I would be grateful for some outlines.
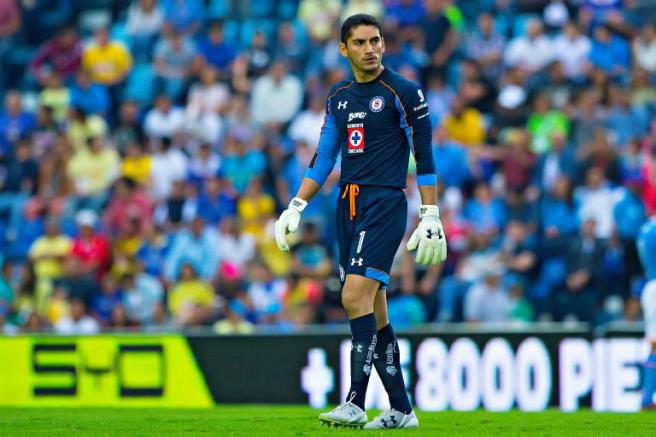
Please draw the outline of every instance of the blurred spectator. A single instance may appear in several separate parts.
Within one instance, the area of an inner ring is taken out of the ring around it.
[[[643,27],[639,36],[634,39],[632,47],[636,63],[643,69],[652,74],[656,74],[656,25],[653,23],[648,23]]]
[[[341,23],[350,16],[359,13],[364,13],[375,17],[379,20],[383,20],[383,2],[380,0],[347,0],[343,6],[340,18]]]
[[[586,35],[582,34],[578,26],[575,22],[568,22],[563,29],[554,40],[554,59],[562,63],[565,75],[569,79],[574,80],[578,82],[582,80],[585,73],[585,67],[591,47],[590,39]]]
[[[250,279],[250,284],[247,291],[248,297],[252,305],[255,312],[258,323],[265,323],[270,324],[278,322],[283,308],[282,304],[284,297],[288,291],[287,283],[284,279],[274,277],[268,267],[264,263],[256,262],[250,266],[250,271],[248,275]]]
[[[605,246],[601,240],[594,236],[599,233],[595,230],[596,224],[595,219],[584,216],[579,236],[572,240],[566,252],[566,258],[567,274],[565,288],[558,291],[555,297],[555,314],[556,320],[563,320],[573,317],[580,321],[593,322],[595,307],[600,298],[599,291],[602,263],[605,250]]]
[[[503,202],[499,199],[494,197],[489,185],[481,181],[476,184],[474,191],[474,197],[466,203],[462,213],[476,233],[484,233],[491,236],[497,235],[505,225],[506,213]]]
[[[216,273],[222,255],[219,251],[219,240],[218,233],[215,228],[206,226],[202,218],[196,217],[191,224],[190,229],[183,229],[177,232],[171,248],[166,256],[164,267],[164,278],[169,281],[173,281],[180,273],[184,264],[189,264],[197,275],[204,280],[211,280]]]
[[[144,240],[136,253],[137,265],[143,272],[156,278],[161,279],[163,275],[165,259],[170,249],[173,237],[166,234],[161,227],[155,226],[145,231]]]
[[[0,212],[7,212],[9,219],[6,234],[7,239],[11,241],[15,240],[18,235],[19,227],[23,218],[23,210],[30,197],[36,193],[37,189],[38,165],[37,161],[33,158],[30,143],[26,140],[20,140],[17,144],[14,152],[12,156],[4,157],[0,157],[0,165],[4,173],[4,177],[0,184]]]
[[[220,251],[223,255],[223,269],[227,263],[237,271],[243,274],[246,270],[247,264],[254,260],[256,256],[256,241],[253,236],[245,232],[241,232],[241,226],[238,220],[231,216],[226,216],[220,221],[219,246]]]
[[[477,25],[478,27],[476,31],[471,33],[466,41],[466,54],[470,59],[474,59],[481,65],[486,77],[493,79],[497,78],[501,72],[501,61],[506,42],[502,35],[498,34],[494,27],[494,18],[492,14],[488,13],[483,13],[478,16]]]
[[[480,112],[476,109],[472,107],[466,107],[460,97],[456,96],[451,102],[451,111],[445,118],[443,122],[449,138],[466,146],[478,146],[483,143],[485,136],[485,131],[482,118]]]
[[[600,25],[595,29],[589,56],[589,62],[592,67],[600,69],[610,75],[616,77],[627,72],[630,65],[630,49],[627,43],[621,36],[614,35],[607,25]]]
[[[458,37],[446,14],[447,1],[441,0],[425,0],[426,10],[424,15],[422,0],[399,0],[394,6],[387,8],[387,12],[400,27],[407,25],[419,25],[423,31],[424,45],[424,51],[428,54],[430,61],[430,67],[439,71],[444,72],[447,64],[456,47]]]
[[[82,59],[82,66],[86,72],[88,72],[92,81],[99,83],[108,87],[114,108],[118,107],[123,84],[132,67],[132,56],[124,44],[116,40],[111,40],[108,29],[103,26],[95,31],[93,42],[86,46],[83,52]]]
[[[95,294],[92,302],[91,311],[95,319],[99,322],[101,326],[107,326],[112,324],[112,318],[115,308],[116,307],[121,305],[123,301],[123,292],[120,288],[116,280],[110,275],[106,275],[102,281],[100,293]]]
[[[159,6],[157,0],[132,0],[127,12],[126,32],[130,37],[131,42],[130,47],[132,55],[137,62],[142,62],[150,60],[155,42],[163,24],[164,16],[162,10]]]
[[[440,125],[444,119],[449,113],[452,101],[456,95],[453,90],[447,87],[443,76],[436,72],[434,72],[428,75],[428,88],[426,94],[426,99],[429,105],[430,114],[432,125],[435,126]]]
[[[137,230],[140,233],[144,233],[151,225],[151,221],[153,206],[152,202],[144,192],[137,186],[135,181],[127,177],[123,177],[118,180],[115,185],[113,194],[109,201],[104,215],[105,225],[108,235],[114,236],[125,232],[130,221],[134,220],[138,223]]]
[[[205,12],[205,8],[202,0],[162,0],[161,5],[163,11],[166,24],[170,26],[175,30],[179,32],[192,35],[200,29],[204,22]]]
[[[261,29],[256,29],[249,46],[245,48],[241,56],[245,61],[247,65],[247,75],[250,77],[255,77],[263,75],[271,66],[273,61],[272,52],[272,44],[267,35]],[[287,61],[282,59],[277,62],[285,62]]]
[[[72,22],[75,11],[73,0],[33,0],[20,2],[22,7],[23,21],[30,24],[24,27],[23,31],[26,45],[36,45],[51,37],[60,29],[68,23]]]
[[[507,66],[514,67],[518,67],[530,74],[539,73],[553,60],[554,54],[554,43],[543,32],[543,26],[541,21],[537,19],[530,19],[526,25],[526,34],[514,37],[506,47],[504,54],[504,61]]]
[[[124,299],[123,301],[126,313],[129,318],[136,321],[143,326],[150,324],[152,322],[155,315],[157,303],[161,302],[164,295],[163,287],[157,278],[144,272],[140,272],[136,274],[126,273],[121,279],[121,286],[124,292]]]
[[[154,51],[154,62],[156,74],[157,87],[158,91],[167,95],[172,101],[177,101],[188,87],[190,77],[192,73],[192,63],[196,56],[196,49],[191,39],[177,31],[173,30],[163,35],[162,39],[156,45]]]
[[[635,139],[643,136],[648,130],[649,120],[649,116],[645,108],[633,106],[631,104],[631,97],[627,90],[618,86],[609,87],[607,123],[614,142],[620,147],[625,147],[626,144]]]
[[[215,67],[208,65],[201,70],[200,81],[191,87],[188,98],[186,108],[186,112],[189,119],[193,120],[200,117],[205,113],[224,113],[228,106],[231,95],[229,87],[224,82],[218,82],[218,71]]]
[[[16,0],[5,0],[0,5],[0,61],[11,48],[14,38],[21,28],[22,24],[21,10]]]
[[[75,27],[67,25],[60,29],[55,37],[43,43],[39,48],[32,60],[29,66],[29,70],[40,84],[45,84],[50,75],[54,73],[60,76],[65,83],[69,83],[80,68],[82,60],[82,54],[83,50],[81,41],[78,37]]]
[[[71,314],[60,319],[54,326],[54,331],[59,334],[73,335],[94,334],[98,333],[101,329],[95,319],[88,315],[84,301],[80,299],[75,298],[71,300]]]
[[[441,182],[447,187],[456,187],[461,186],[471,178],[471,172],[469,166],[468,157],[466,148],[456,142],[449,140],[446,129],[446,127],[437,125],[433,131],[433,156],[435,163],[436,172]]]
[[[493,110],[494,104],[497,97],[497,90],[494,84],[483,75],[480,64],[476,60],[470,59],[464,59],[461,64],[461,73],[459,89],[459,94],[462,98],[466,106],[471,106],[483,114],[490,114]]]
[[[327,41],[330,37],[332,30],[335,26],[340,15],[341,9],[341,0],[300,0],[298,8],[298,19],[303,23],[314,43],[319,44]]]
[[[586,184],[575,191],[575,197],[577,205],[577,212],[581,223],[587,220],[594,222],[594,226],[588,225],[596,232],[595,236],[599,238],[609,238],[614,228],[613,213],[613,209],[617,195],[605,180],[601,169],[597,167],[591,167],[585,172],[586,180]]]
[[[292,272],[302,277],[309,278],[326,278],[332,271],[332,260],[325,248],[321,243],[318,230],[315,224],[309,222],[304,225],[300,242],[292,249],[293,256],[292,267]]]
[[[147,135],[154,138],[158,138],[162,139],[166,137],[171,138],[184,130],[185,122],[184,112],[181,108],[174,106],[171,98],[166,94],[161,94],[156,99],[154,107],[147,112],[144,122],[144,130]]]
[[[181,267],[178,281],[172,287],[168,299],[168,303],[169,309],[175,320],[176,324],[183,326],[203,325],[209,322],[213,314],[214,291],[209,283],[199,278],[195,267],[190,263],[184,263]]]
[[[302,142],[311,147],[318,145],[320,134],[324,121],[325,111],[323,99],[316,96],[311,96],[308,109],[300,112],[296,115],[290,125],[288,133],[291,139],[298,142]]]
[[[265,228],[266,222],[273,217],[275,210],[275,204],[273,198],[263,191],[261,178],[255,177],[250,182],[246,190],[237,203],[237,214],[241,224],[242,232],[249,234],[258,239],[263,236]]]
[[[216,21],[211,24],[208,30],[207,37],[202,39],[198,46],[198,55],[208,64],[216,68],[222,78],[227,77],[232,63],[238,55],[238,49],[231,44],[225,41],[224,23]]]
[[[68,139],[73,147],[74,151],[78,152],[85,149],[91,139],[105,136],[109,127],[103,118],[95,114],[89,114],[81,108],[70,106],[69,113],[68,128],[66,132]]]
[[[544,94],[538,94],[533,101],[533,111],[529,117],[527,123],[527,128],[532,136],[531,149],[534,153],[543,154],[549,151],[551,147],[551,140],[554,133],[557,132],[567,137],[570,128],[569,121],[566,115],[562,112],[551,108],[549,98]]]
[[[83,210],[76,214],[75,219],[79,229],[79,234],[73,241],[70,255],[67,259],[70,265],[68,269],[78,275],[99,278],[108,270],[111,256],[109,243],[105,236],[95,231],[95,228],[98,224],[98,217],[96,213],[90,210]]]
[[[238,308],[230,304],[226,309],[226,317],[214,324],[213,329],[216,334],[222,335],[245,334],[251,334],[255,332],[255,325],[252,323],[244,319]]]
[[[106,87],[100,84],[92,82],[88,73],[84,71],[79,71],[75,77],[75,81],[70,88],[71,95],[70,100],[71,106],[78,108],[87,114],[96,114],[102,116],[108,116],[110,113],[110,97]]]
[[[216,177],[219,173],[221,163],[221,159],[219,155],[215,153],[209,144],[203,143],[196,150],[189,163],[189,169],[188,180],[200,189],[204,182],[211,178]]]
[[[180,228],[183,223],[189,223],[195,215],[195,206],[193,203],[193,197],[188,195],[188,188],[183,180],[176,180],[173,183],[169,197],[160,202],[155,210],[153,219],[158,225],[162,226],[167,230],[172,231]]]
[[[512,303],[507,289],[503,286],[500,273],[490,269],[484,275],[483,280],[476,283],[469,289],[465,298],[464,307],[465,318],[467,322],[482,323],[493,323],[504,322],[508,320]]]
[[[128,100],[123,102],[119,110],[119,117],[113,132],[113,140],[118,150],[123,153],[127,153],[128,146],[134,144],[143,149],[143,144],[145,140],[144,128],[142,124],[141,115],[137,102]],[[134,179],[142,182],[149,177],[149,169],[145,169],[142,174],[132,175]]]
[[[143,146],[139,143],[135,142],[131,142],[127,145],[121,165],[121,173],[123,177],[128,178],[137,183],[142,188],[149,188],[150,184],[150,177],[152,161],[152,156],[144,151]]]
[[[299,32],[292,22],[283,22],[278,28],[276,45],[274,55],[274,59],[283,59],[288,63],[290,72],[298,76],[302,76],[306,66],[306,62],[309,56],[308,49],[308,42],[304,39],[304,35],[299,35]]]
[[[222,170],[223,175],[230,181],[237,192],[242,193],[246,190],[252,179],[262,174],[266,166],[266,157],[263,152],[247,145],[245,141],[239,138],[231,137],[226,138],[225,152],[225,156],[223,161]]]
[[[540,192],[549,192],[556,182],[561,176],[565,176],[571,179],[575,176],[576,168],[575,158],[572,153],[570,148],[567,147],[565,133],[557,130],[551,134],[551,148],[545,153],[539,155],[532,173],[532,186]]]
[[[35,126],[35,118],[33,114],[24,110],[22,105],[20,93],[16,90],[10,90],[5,97],[4,111],[0,111],[0,156],[8,155],[17,141],[28,136]]]
[[[59,123],[63,122],[68,113],[68,109],[72,99],[71,91],[67,88],[63,86],[61,79],[57,73],[52,73],[45,82],[44,87],[39,95],[39,101],[40,105],[48,107],[52,109],[54,118]]]
[[[37,239],[31,246],[29,252],[29,258],[34,267],[34,273],[36,281],[35,288],[39,301],[44,301],[48,299],[53,289],[53,282],[62,278],[66,272],[66,260],[71,251],[73,242],[69,237],[61,233],[59,224],[59,220],[54,217],[50,217],[46,223],[46,230],[45,234]]]
[[[75,152],[68,164],[67,173],[74,185],[74,195],[70,200],[70,209],[74,212],[84,209],[90,209],[98,213],[107,201],[110,187],[119,175],[120,171],[118,153],[113,148],[106,146],[103,138],[97,137],[88,140],[88,146]]]
[[[187,157],[177,145],[173,145],[170,137],[162,137],[159,142],[159,150],[152,155],[150,176],[152,180],[151,194],[156,201],[160,201],[169,197],[174,182],[179,181],[183,181],[187,178],[189,165],[189,161]]]
[[[226,179],[215,177],[208,177],[200,191],[196,202],[197,206],[197,214],[205,220],[208,224],[216,225],[227,217],[232,217],[236,214],[237,194]]]

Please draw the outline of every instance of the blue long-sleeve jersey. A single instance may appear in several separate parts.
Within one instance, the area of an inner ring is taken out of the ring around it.
[[[328,95],[324,122],[317,150],[305,175],[322,185],[334,166],[337,156],[341,152],[341,168],[340,185],[351,183],[361,185],[404,188],[406,183],[409,155],[412,148],[417,164],[417,185],[435,185],[436,179],[431,143],[432,130],[427,102],[420,88],[397,73],[385,68],[377,78],[369,82],[359,83],[354,80],[339,82],[332,87]]]
[[[656,280],[656,216],[644,223],[641,228],[637,240],[637,245],[640,258],[648,280]]]

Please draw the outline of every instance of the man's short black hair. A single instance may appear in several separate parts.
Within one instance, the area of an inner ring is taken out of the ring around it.
[[[341,42],[345,44],[351,35],[353,28],[362,25],[366,25],[375,26],[379,31],[382,37],[382,28],[380,24],[376,18],[370,15],[366,14],[356,14],[347,18],[343,23],[341,29]]]

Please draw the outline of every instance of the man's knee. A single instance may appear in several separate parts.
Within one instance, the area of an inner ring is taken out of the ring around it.
[[[353,275],[348,275],[342,291],[342,304],[350,318],[358,317],[373,312],[374,300],[376,292],[378,288],[378,282],[369,278]]]

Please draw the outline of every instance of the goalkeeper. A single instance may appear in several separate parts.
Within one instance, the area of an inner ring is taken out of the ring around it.
[[[417,164],[417,177],[422,203],[419,209],[420,223],[407,244],[408,250],[417,250],[416,261],[423,264],[436,264],[445,260],[447,251],[446,240],[436,203],[436,178],[431,146],[431,127],[427,101],[418,86],[382,65],[382,57],[385,47],[380,25],[373,16],[358,14],[345,19],[341,29],[340,54],[348,59],[354,76],[352,80],[336,83],[329,92],[319,144],[296,196],[274,225],[277,246],[283,251],[289,251],[286,234],[296,232],[302,211],[324,183],[341,152],[340,194],[337,207],[337,226],[340,278],[342,285],[342,303],[349,317],[352,336],[351,362],[351,386],[345,403],[319,417],[322,422],[338,426],[374,428],[416,428],[418,423],[407,396],[400,366],[397,342],[388,320],[386,293],[392,261],[406,230],[407,202],[404,193],[410,150],[414,153]],[[364,411],[366,390],[372,366],[376,369],[389,396],[391,408],[369,422]]]

